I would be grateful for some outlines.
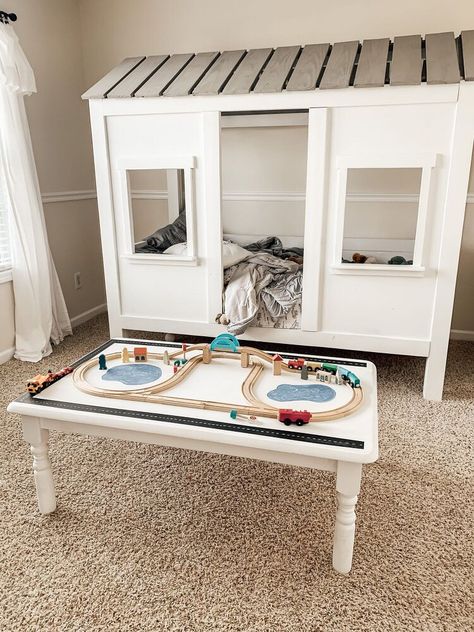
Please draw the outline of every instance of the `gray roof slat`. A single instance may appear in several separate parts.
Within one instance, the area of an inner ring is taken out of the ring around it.
[[[233,51],[226,51],[221,54],[219,58],[202,78],[193,91],[193,95],[215,95],[219,93],[228,78],[239,64],[246,52],[245,50],[235,50]]]
[[[222,94],[242,94],[249,93],[265,63],[273,51],[270,47],[265,49],[257,49],[249,50],[222,91]]]
[[[148,56],[143,62],[136,67],[110,91],[107,94],[107,98],[124,98],[133,96],[135,91],[168,59],[168,55]]]
[[[84,93],[81,98],[85,99],[104,98],[110,90],[111,90],[141,63],[146,58],[143,56],[137,57],[125,58],[121,63],[116,66]]]
[[[348,41],[334,44],[324,73],[320,85],[320,89],[338,89],[345,88],[349,86],[352,72],[359,45],[359,41]]]
[[[329,44],[317,44],[313,45],[306,45],[303,50],[299,58],[285,90],[291,91],[312,90],[316,88],[318,78],[320,74],[330,46]]]
[[[464,77],[466,81],[474,81],[474,29],[469,31],[463,31],[461,34],[462,47],[463,55],[464,73]]]
[[[388,83],[392,86],[415,86],[424,83],[433,85],[458,83],[463,79],[474,82],[474,30],[464,30],[456,39],[453,32],[427,34],[424,40],[420,34],[394,37],[392,45],[389,38],[367,39],[361,43],[355,40],[330,44],[314,44],[245,50],[163,55],[126,58],[82,95],[83,99],[144,97],[199,95],[241,95],[250,93],[263,94],[331,89],[381,87]]]
[[[160,96],[167,87],[190,61],[194,55],[192,54],[174,54],[135,92],[135,97],[155,97]]]
[[[403,36],[394,38],[394,42],[392,58],[390,65],[390,84],[394,86],[409,85],[418,85],[421,83],[422,69],[422,44],[421,35],[417,35]]]
[[[286,46],[277,48],[270,59],[258,81],[254,89],[254,93],[265,93],[278,92],[282,90],[293,65],[300,50],[301,46]]]
[[[387,37],[382,39],[374,39],[364,40],[362,46],[355,77],[354,86],[359,88],[370,87],[380,87],[384,86],[388,53],[390,40]]]
[[[196,54],[190,62],[184,69],[163,92],[163,96],[175,97],[189,95],[219,55],[219,52],[209,52]]]
[[[426,58],[427,84],[445,84],[458,83],[460,79],[459,63],[455,39],[453,31],[444,33],[430,34],[425,36],[426,48]]]

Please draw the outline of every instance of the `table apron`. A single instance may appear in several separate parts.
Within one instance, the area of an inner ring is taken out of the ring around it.
[[[337,460],[256,448],[169,435],[105,426],[84,424],[50,419],[42,417],[40,421],[41,427],[47,429],[69,434],[76,434],[88,436],[96,436],[114,439],[173,447],[254,459],[311,468],[319,470],[336,472],[337,466]]]

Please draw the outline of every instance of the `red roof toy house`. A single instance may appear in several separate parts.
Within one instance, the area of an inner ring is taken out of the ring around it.
[[[146,362],[147,360],[147,348],[145,347],[135,347],[134,350],[134,358],[135,362]]]

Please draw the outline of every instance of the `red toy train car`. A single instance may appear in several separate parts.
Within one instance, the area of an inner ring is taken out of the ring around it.
[[[297,411],[290,409],[279,409],[278,420],[288,426],[293,423],[299,426],[309,423],[311,417],[311,413],[307,411]]]
[[[299,358],[295,360],[294,359],[290,360],[288,360],[288,368],[292,369],[301,370],[302,370],[303,367],[305,363],[305,361],[303,358]]]
[[[36,394],[40,392],[45,388],[73,371],[72,367],[66,367],[54,374],[50,369],[46,375],[37,375],[33,378],[27,383],[27,391],[32,395]]]

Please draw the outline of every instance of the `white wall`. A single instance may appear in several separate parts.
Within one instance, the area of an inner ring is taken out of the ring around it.
[[[25,98],[41,191],[45,199],[44,208],[50,244],[70,315],[74,322],[81,314],[106,302],[103,277],[96,201],[84,192],[95,189],[87,104],[81,101],[80,96],[84,89],[82,50],[78,3],[74,0],[10,0],[2,9],[15,12],[19,18],[14,27],[35,74],[38,93]],[[0,355],[13,338],[13,301],[1,301],[0,332],[7,332],[5,341],[0,338]],[[73,275],[77,270],[82,273],[83,287],[74,291]],[[5,293],[12,289],[1,289]],[[70,193],[80,191],[79,195]]]
[[[12,285],[11,283],[0,284],[0,364],[5,361],[9,360],[13,356],[14,334],[14,305]]]
[[[474,8],[472,0],[457,0],[451,3],[444,0],[400,0],[390,3],[377,0],[339,0],[335,3],[324,0],[242,0],[232,3],[215,0],[202,0],[195,2],[187,0],[136,0],[132,3],[122,0],[79,0],[82,22],[86,82],[91,84],[125,56],[178,52],[191,52],[288,45],[378,37],[468,29],[474,28]]]

